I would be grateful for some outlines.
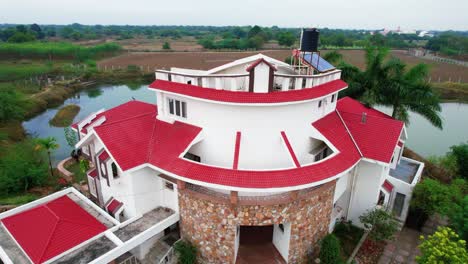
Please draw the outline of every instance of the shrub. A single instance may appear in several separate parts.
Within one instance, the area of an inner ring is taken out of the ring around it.
[[[140,67],[136,65],[128,65],[127,67],[127,71],[129,72],[136,73],[134,72],[138,72],[140,71]]]
[[[196,263],[196,259],[197,251],[196,247],[189,242],[187,241],[181,240],[174,244],[174,248],[176,253],[178,257],[178,263],[185,264],[191,264]]]
[[[468,254],[466,250],[466,241],[459,239],[458,235],[448,227],[439,227],[437,231],[434,234],[427,237],[421,236],[422,243],[419,246],[421,252],[421,256],[416,257],[416,261],[421,264],[429,264],[446,263],[457,264],[468,263]]]
[[[338,264],[342,263],[340,250],[341,252],[340,244],[338,238],[333,234],[328,234],[328,235],[324,237],[321,243],[321,247],[319,256],[320,260],[320,263],[334,264]]]
[[[162,47],[164,50],[170,50],[171,48],[169,42],[165,42]]]
[[[395,220],[391,214],[384,210],[375,208],[375,209],[367,212],[361,216],[359,218],[361,222],[368,231],[369,229],[369,236],[372,240],[376,241],[380,241],[392,238],[394,233],[397,231],[398,222]]]

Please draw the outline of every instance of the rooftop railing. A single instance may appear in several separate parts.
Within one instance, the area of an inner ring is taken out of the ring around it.
[[[161,70],[156,70],[155,75],[157,80],[163,80],[193,85],[220,90],[247,92],[249,91],[249,84],[250,78],[248,73],[242,74],[200,74]],[[275,91],[302,90],[301,89],[311,88],[341,78],[341,70],[335,70],[324,74],[306,75],[285,74],[275,73],[273,76],[274,79],[273,84]]]

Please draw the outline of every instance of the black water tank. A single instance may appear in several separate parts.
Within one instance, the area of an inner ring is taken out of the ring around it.
[[[319,34],[319,30],[315,28],[311,28],[313,29],[302,29],[300,50],[302,51],[311,52],[315,52],[318,50]]]

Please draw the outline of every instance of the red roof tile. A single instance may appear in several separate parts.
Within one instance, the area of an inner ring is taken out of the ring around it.
[[[385,180],[382,186],[382,187],[390,193],[391,193],[394,187],[388,180]]]
[[[361,158],[337,114],[334,112],[312,124],[339,149],[339,153],[322,162],[302,167],[269,171],[239,170],[209,166],[204,164],[191,162],[178,157],[200,132],[201,128],[180,122],[168,123],[156,119],[156,108],[154,113],[139,116],[118,122],[97,126],[95,131],[124,171],[145,163],[149,163],[164,170],[193,180],[222,185],[249,188],[277,188],[307,184],[323,180],[336,175],[352,167]]]
[[[241,132],[239,131],[237,131],[236,136],[235,147],[233,163],[233,169],[237,170],[238,168],[239,157],[240,151],[241,136]]]
[[[281,131],[281,135],[291,157],[296,167],[301,167],[301,166],[290,143],[285,132],[283,131]]]
[[[88,172],[88,175],[93,178],[95,178],[99,175],[98,174],[96,169],[92,169],[92,170]]]
[[[283,91],[264,93],[259,93],[235,91],[220,90],[187,84],[161,80],[155,80],[149,87],[153,89],[165,91],[208,100],[235,103],[281,103],[308,100],[328,95],[346,88],[347,84],[341,80],[336,80],[310,88],[298,90]]]
[[[350,98],[344,98],[338,101],[337,108],[345,123],[364,157],[382,162],[389,163],[401,134],[404,123],[398,120],[393,119],[389,116],[379,111],[366,107],[357,101]],[[362,122],[362,116],[363,112],[367,114],[365,122]]]
[[[98,157],[98,159],[102,161],[106,161],[110,157],[107,151],[103,151]]]
[[[44,262],[70,249],[95,236],[105,231],[106,227],[67,196],[63,196],[59,198],[44,204],[6,218],[1,221],[24,251],[35,264]]]
[[[246,71],[250,72],[253,69],[258,65],[261,63],[264,63],[269,67],[275,71],[277,70],[275,66],[274,66],[263,58],[261,58],[253,62],[250,66],[246,68]]]
[[[113,200],[108,204],[106,210],[107,208],[107,211],[113,215],[115,215],[115,214],[119,208],[123,205],[123,203],[115,199],[111,199]]]

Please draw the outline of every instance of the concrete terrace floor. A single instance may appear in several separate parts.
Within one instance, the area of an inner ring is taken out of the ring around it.
[[[11,259],[15,264],[23,264],[30,263],[27,256],[25,255],[21,249],[16,243],[10,236],[4,226],[0,222],[0,246],[4,249],[6,253]]]
[[[82,247],[53,262],[53,264],[85,264],[97,258],[106,253],[112,249],[116,247],[116,245],[106,237],[104,236]]]
[[[129,240],[140,233],[146,230],[152,226],[160,222],[175,213],[173,210],[168,208],[159,207],[145,214],[139,219],[125,226],[114,232],[114,234],[124,242]]]

